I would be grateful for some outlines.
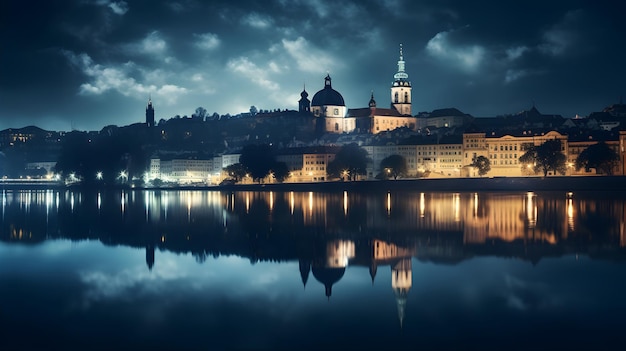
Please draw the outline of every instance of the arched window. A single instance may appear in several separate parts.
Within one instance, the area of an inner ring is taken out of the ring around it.
[[[404,101],[405,103],[409,103],[408,92],[405,92],[404,97]]]
[[[398,103],[399,96],[397,91],[396,93],[395,91],[394,98],[394,103]]]
[[[339,127],[338,123],[335,123],[335,131],[339,131]]]

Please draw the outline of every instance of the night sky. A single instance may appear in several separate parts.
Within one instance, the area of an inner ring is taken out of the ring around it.
[[[535,105],[542,113],[560,114],[565,117],[584,116],[617,102],[626,94],[626,22],[617,1],[454,1],[366,0],[180,1],[125,1],[97,0],[53,1],[4,0],[0,2],[0,130],[34,125],[51,130],[99,130],[108,124],[125,125],[143,121],[147,100],[151,95],[156,111],[156,120],[193,114],[198,106],[219,114],[247,112],[252,104],[260,109],[295,109],[304,84],[310,96],[323,87],[325,73],[331,73],[333,87],[342,94],[349,108],[366,107],[372,90],[380,107],[390,105],[389,87],[397,67],[399,43],[403,43],[407,74],[413,86],[413,113],[452,106],[478,117],[515,113]]]

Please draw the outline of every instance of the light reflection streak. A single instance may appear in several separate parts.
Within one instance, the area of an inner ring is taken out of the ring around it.
[[[290,193],[290,210],[292,216],[294,214],[295,202],[294,192],[292,190]]]
[[[2,195],[2,218],[4,222],[5,216],[5,212],[7,201],[6,197],[6,193],[4,189],[3,188]]]
[[[145,191],[144,201],[145,207],[145,217],[147,223],[149,220],[149,212],[150,200],[151,192]]]
[[[567,217],[568,229],[573,232],[575,228],[574,223],[574,215],[573,200],[574,199],[571,198],[567,199]]]
[[[250,195],[247,191],[245,201],[246,211],[247,215],[249,213],[250,205]]]
[[[49,213],[51,208],[53,204],[53,191],[51,190],[47,190],[45,195],[46,197],[45,201],[46,211],[46,222],[48,225],[49,221]]]
[[[386,198],[386,202],[387,216],[390,216],[391,208],[391,197],[390,192],[388,192]]]
[[[101,194],[99,191],[97,194],[97,208],[99,213],[100,213],[102,202]]]
[[[347,216],[348,210],[348,195],[347,191],[344,191],[343,194],[343,202],[344,216]]]
[[[425,195],[422,191],[422,193],[420,193],[420,218],[424,218],[425,214]]]
[[[190,215],[192,204],[192,196],[191,192],[187,192],[187,222],[190,223]]]
[[[164,211],[164,218],[167,222],[168,212],[169,199],[169,195],[168,191],[164,191],[163,193],[162,200],[162,204]]]
[[[474,193],[473,208],[473,213],[474,217],[477,217],[478,215],[478,193]]]
[[[126,194],[125,191],[122,191],[121,196],[121,212],[123,216],[125,213],[126,198]]]
[[[526,196],[526,210],[528,223],[528,227],[530,228],[534,228],[536,224],[537,212],[536,213],[537,210],[534,203],[534,196],[535,196],[533,192],[528,192]]]
[[[454,220],[455,222],[459,222],[461,220],[460,215],[460,194],[456,193],[454,194],[453,195],[453,202],[454,216]]]
[[[270,212],[273,211],[274,203],[274,196],[273,192],[270,191],[269,194],[269,208]]]
[[[309,210],[309,216],[312,216],[313,206],[313,192],[309,192],[308,202]]]

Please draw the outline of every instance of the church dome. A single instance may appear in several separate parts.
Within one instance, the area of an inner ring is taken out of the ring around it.
[[[325,84],[324,88],[316,93],[313,97],[311,105],[314,106],[345,106],[344,100],[341,94],[332,88],[330,75],[327,75],[325,79]]]
[[[330,298],[332,291],[332,286],[342,278],[345,272],[345,267],[337,268],[319,267],[314,265],[312,268],[312,273],[316,280],[325,285],[325,295]]]

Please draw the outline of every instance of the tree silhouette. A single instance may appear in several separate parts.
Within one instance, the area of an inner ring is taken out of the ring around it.
[[[404,157],[400,155],[392,155],[387,157],[380,162],[380,167],[383,172],[383,177],[387,178],[391,176],[396,180],[398,176],[405,176],[408,170],[407,163]]]
[[[197,107],[195,111],[194,116],[199,119],[204,120],[207,113],[207,111],[206,109],[202,107]]]
[[[241,163],[235,163],[224,168],[228,175],[237,182],[241,181],[248,173],[248,169]]]
[[[252,144],[244,146],[240,158],[240,163],[249,170],[250,174],[254,180],[259,182],[268,175],[272,167],[276,162],[269,145],[263,144],[260,145]]]
[[[478,175],[481,177],[489,172],[491,169],[490,161],[487,157],[483,156],[477,156],[479,157],[474,157],[470,166],[473,167],[477,168],[478,172]]]
[[[561,150],[561,143],[559,139],[546,140],[543,144],[536,146],[532,146],[518,159],[522,166],[527,168],[530,166],[535,174],[541,172],[545,178],[550,170],[556,174],[557,172],[564,175],[566,171],[566,157]]]
[[[329,177],[342,178],[345,176],[350,180],[356,179],[357,175],[365,175],[368,159],[366,150],[360,147],[356,143],[353,143],[342,146],[338,153],[336,154],[335,159],[328,164],[327,171]]]
[[[619,161],[619,155],[604,142],[599,142],[586,148],[577,158],[575,164],[577,170],[584,168],[587,172],[591,168],[596,168],[594,169],[599,170],[604,174],[613,175],[613,171]]]
[[[275,179],[279,182],[283,182],[285,179],[289,177],[289,171],[286,163],[284,162],[276,162],[271,166],[271,171],[274,175]]]

